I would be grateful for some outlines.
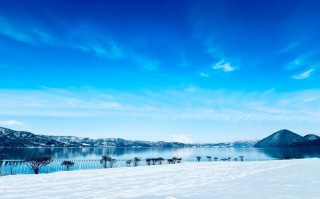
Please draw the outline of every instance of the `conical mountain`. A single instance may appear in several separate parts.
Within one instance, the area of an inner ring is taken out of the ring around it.
[[[254,147],[260,148],[275,147],[288,147],[292,144],[294,143],[303,142],[307,140],[303,137],[297,134],[286,129],[284,129],[279,131],[278,131],[267,137],[263,139],[254,145]]]

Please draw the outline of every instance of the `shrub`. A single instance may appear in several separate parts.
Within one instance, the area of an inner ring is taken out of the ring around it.
[[[126,163],[127,166],[130,167],[132,162],[132,160],[127,160]]]
[[[240,160],[240,161],[244,161],[244,156],[239,156]]]
[[[198,162],[201,160],[201,156],[197,156],[196,158]]]
[[[209,162],[210,162],[212,157],[210,156],[206,156]]]
[[[53,161],[51,157],[49,156],[45,156],[41,157],[31,157],[26,159],[27,165],[28,167],[34,171],[34,174],[39,174],[42,167],[47,165],[51,163]]]
[[[74,166],[75,163],[74,162],[69,160],[66,160],[62,162],[61,165],[66,167],[67,169],[68,171],[70,167]]]

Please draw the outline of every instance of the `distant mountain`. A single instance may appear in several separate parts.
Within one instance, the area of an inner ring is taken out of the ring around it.
[[[83,138],[72,136],[54,136],[40,135],[36,135],[32,133],[24,131],[16,131],[6,128],[0,127],[0,147],[182,147],[186,144],[175,142],[166,142],[160,141],[156,142],[142,141],[138,141],[126,140],[118,138],[92,139],[88,138]]]
[[[0,127],[0,146],[7,147],[22,147],[43,146],[47,146],[53,144],[58,145],[56,146],[61,146],[61,143],[57,143],[56,141],[49,138],[45,136],[37,135],[31,133],[26,131],[16,131],[9,129]]]
[[[320,147],[320,137],[316,135],[312,134],[309,134],[303,137],[306,139],[304,142],[300,142],[294,143],[290,146],[295,147]]]
[[[274,133],[271,135],[263,139],[255,144],[254,147],[260,148],[279,147],[320,147],[320,137],[316,135],[312,134],[309,134],[303,137],[299,135],[288,130],[284,129]]]
[[[82,138],[74,136],[56,136],[40,135],[36,135],[32,133],[24,131],[16,131],[6,128],[0,127],[0,147],[234,147],[236,148],[251,147],[257,142],[249,140],[232,142],[218,143],[196,144],[187,144],[176,142],[167,142],[161,141],[153,142],[149,141],[127,140],[119,138],[102,138],[98,139]]]
[[[304,138],[308,140],[316,140],[320,138],[320,137],[314,134],[307,134],[309,135],[305,135]]]
[[[307,139],[297,134],[285,129],[278,131],[267,137],[261,140],[253,146],[258,148],[277,147],[288,147],[292,145],[294,143],[303,142],[307,141]]]

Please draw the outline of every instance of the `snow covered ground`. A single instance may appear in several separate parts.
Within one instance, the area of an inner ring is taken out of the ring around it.
[[[290,198],[305,199],[320,198],[320,159],[300,159],[298,160],[285,160],[249,162],[221,162],[185,163],[174,165],[147,166],[139,167],[106,169],[62,172],[48,174],[32,175],[22,175],[6,176],[0,177],[0,198],[6,199],[15,198],[132,198],[162,198],[166,199],[183,198],[244,198],[248,199],[253,198],[267,198],[278,199]]]

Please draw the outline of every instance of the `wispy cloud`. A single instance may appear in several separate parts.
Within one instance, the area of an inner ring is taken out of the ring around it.
[[[213,66],[212,65],[212,69],[217,70],[223,70],[225,72],[231,72],[235,70],[234,67],[233,68],[230,64],[223,61],[221,61],[217,63]]]
[[[111,40],[99,39],[93,38],[79,34],[73,34],[72,33],[73,37],[60,38],[52,36],[49,32],[45,31],[40,28],[27,29],[22,26],[14,26],[13,24],[2,18],[0,18],[0,34],[1,34],[16,40],[19,41],[34,45],[42,45],[40,44],[56,47],[71,48],[94,54],[100,57],[103,57],[111,59],[115,59],[123,57],[123,51],[116,42]]]
[[[144,70],[149,71],[153,71],[158,69],[160,64],[160,62],[158,60],[145,57],[145,56],[136,55],[132,55],[131,58],[132,58],[134,62],[136,62],[139,67]]]
[[[19,126],[25,124],[23,122],[15,120],[2,120],[1,122],[0,120],[0,125],[3,126]]]
[[[314,70],[315,69],[310,69],[302,73],[291,76],[291,78],[299,80],[301,80],[309,78],[311,74]]]
[[[87,52],[92,53],[100,57],[103,57],[111,59],[115,59],[123,57],[123,55],[122,51],[118,45],[114,42],[99,42],[101,43],[94,41],[87,41],[89,42],[85,42],[82,44],[74,43],[76,44],[70,43],[69,46],[70,46],[81,50]]]
[[[20,30],[19,30],[15,28],[5,20],[2,18],[0,18],[0,34],[4,35],[10,38],[23,42],[31,44],[36,44],[35,40],[29,35]]]
[[[52,37],[49,33],[42,31],[38,29],[33,29],[32,33],[33,33],[37,40],[38,41],[41,43],[52,46],[56,46],[60,45],[56,40],[56,39]]]
[[[320,101],[320,90],[312,90],[283,93],[271,92],[252,93],[235,91],[212,90],[193,89],[191,93],[189,90],[169,90],[158,92],[127,93],[116,91],[102,91],[92,89],[76,90],[78,91],[68,90],[58,91],[50,89],[41,91],[33,91],[1,90],[0,95],[0,115],[7,117],[14,117],[47,116],[61,118],[73,117],[108,118],[117,118],[122,121],[128,118],[139,118],[143,120],[157,119],[174,121],[179,120],[207,120],[229,122],[254,121],[252,122],[271,121],[279,122],[284,121],[299,121],[320,122]],[[20,124],[13,122],[8,122],[8,124]]]
[[[288,44],[288,45],[284,47],[280,50],[279,49],[278,53],[285,53],[290,51],[296,48],[302,44],[306,39],[302,39],[297,41],[296,41]]]
[[[200,77],[205,78],[209,78],[211,76],[207,73],[201,72],[199,73]]]

